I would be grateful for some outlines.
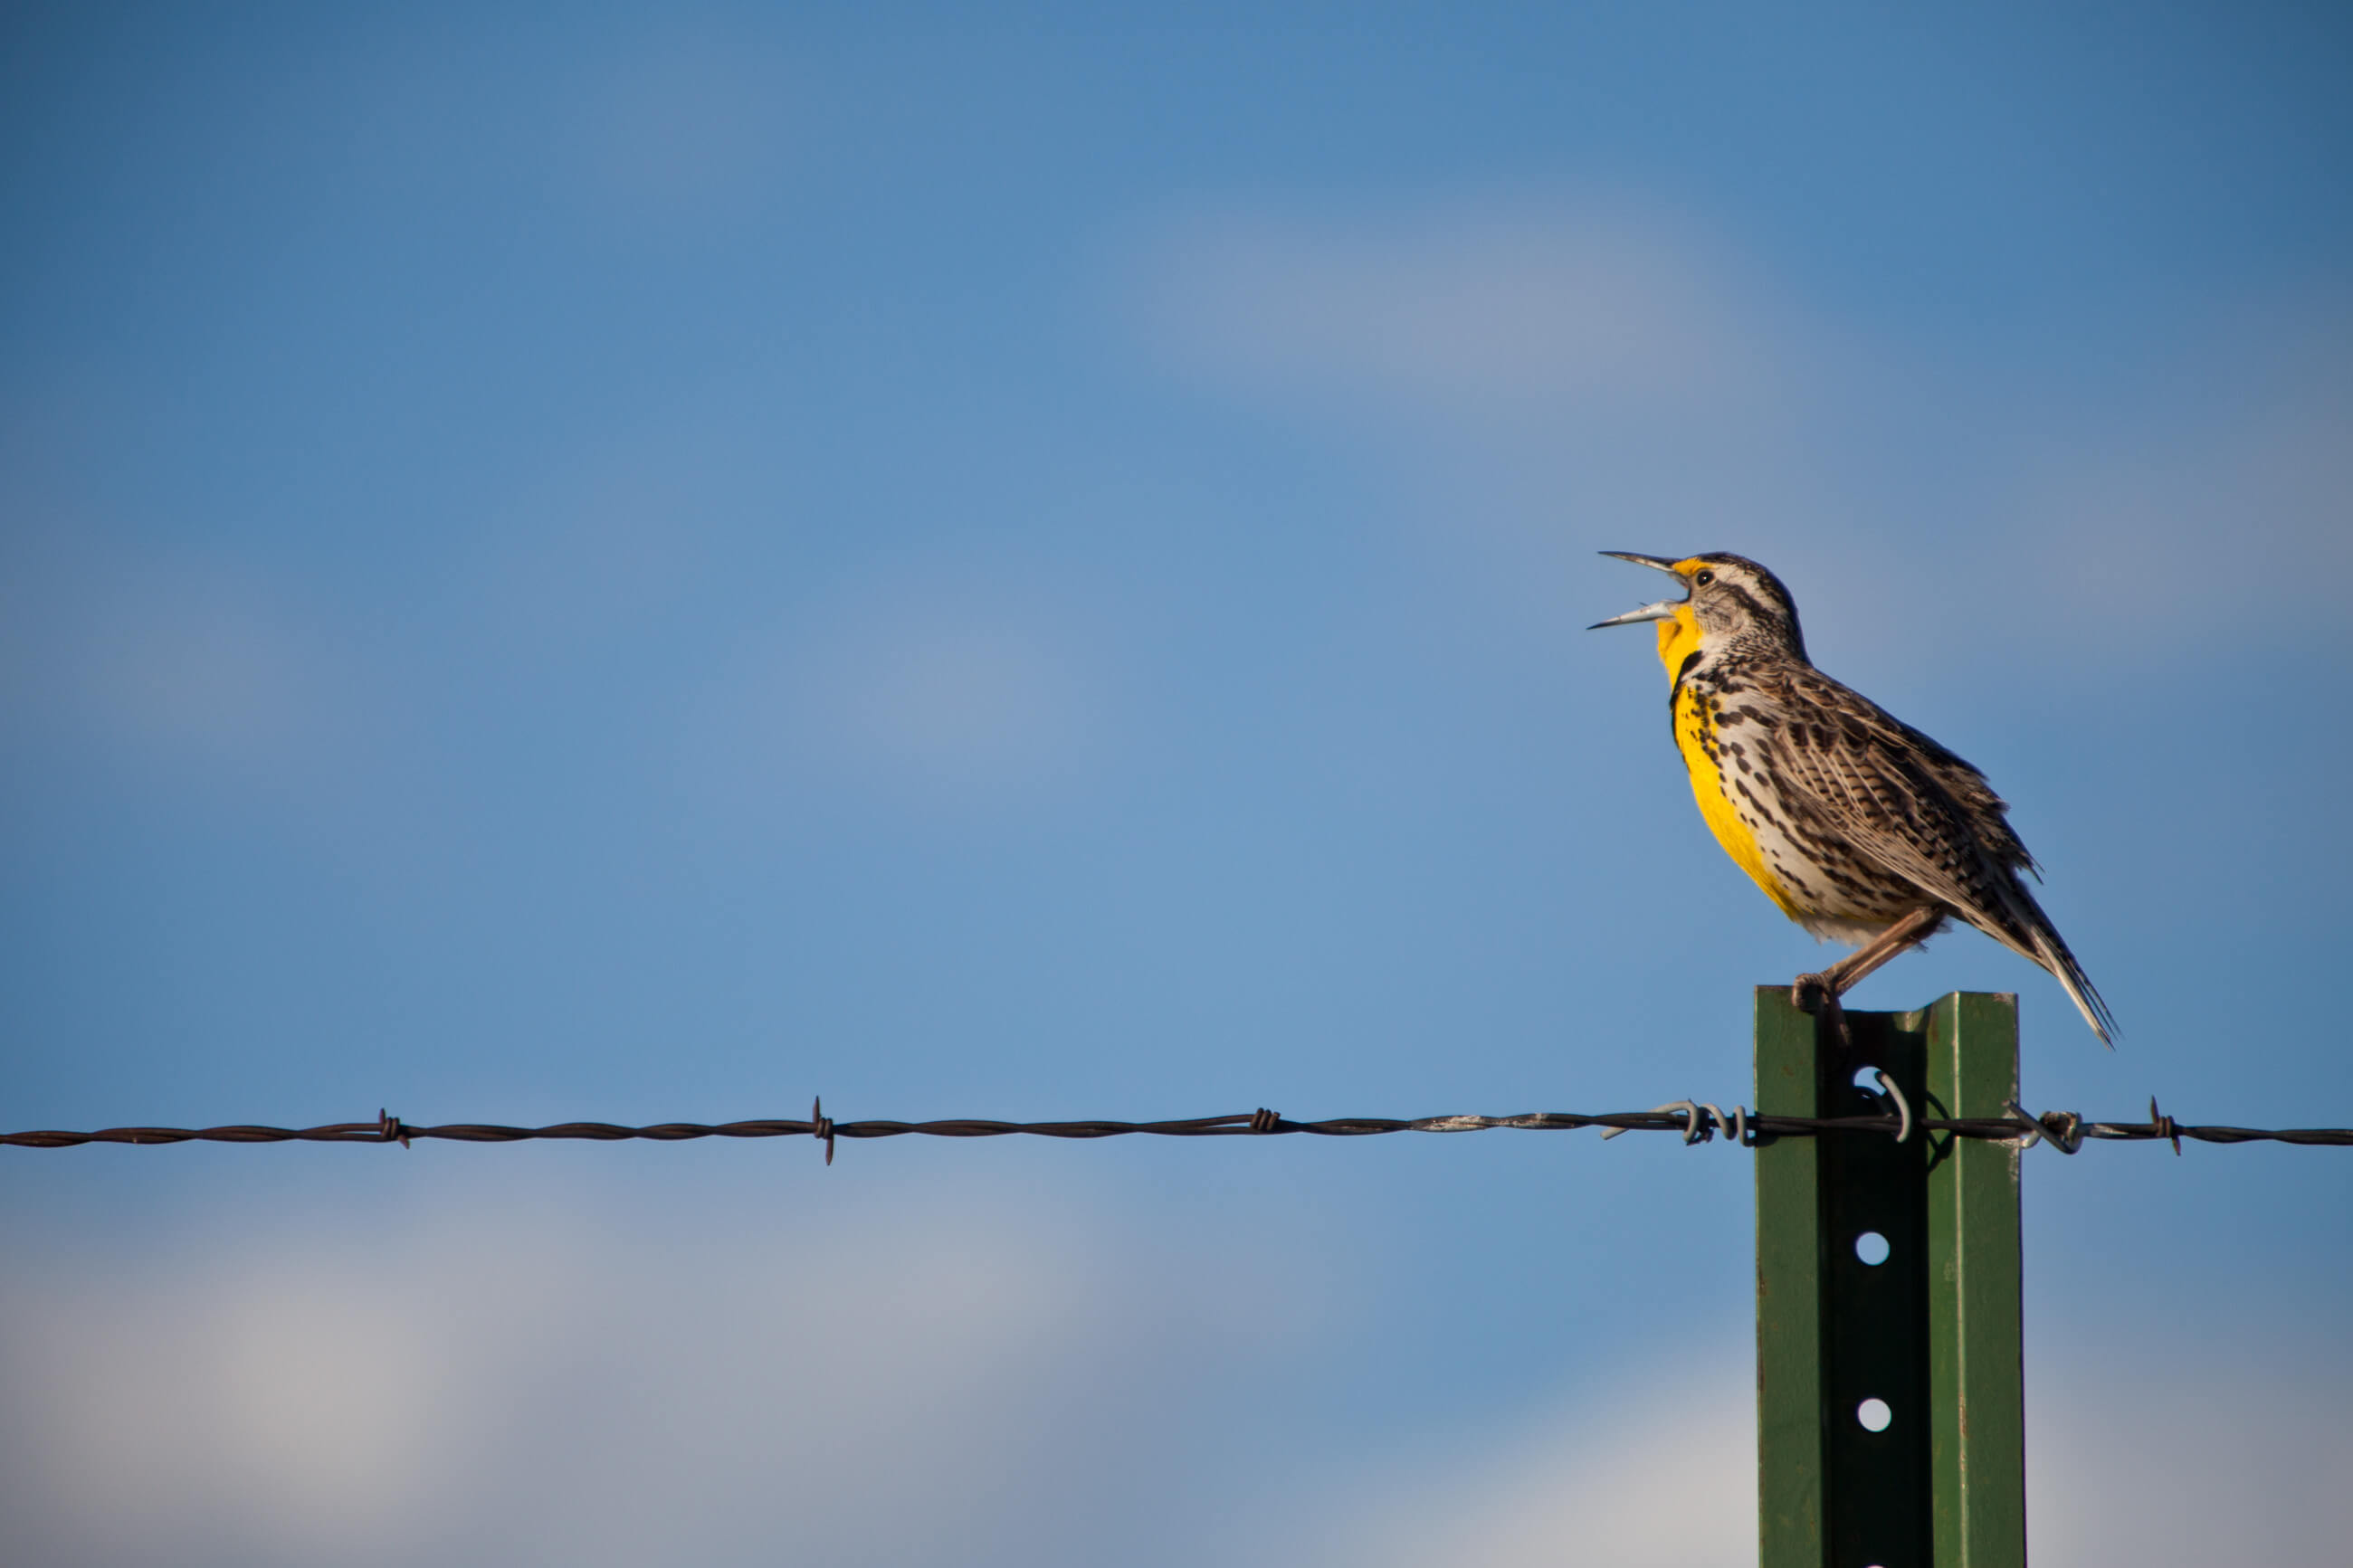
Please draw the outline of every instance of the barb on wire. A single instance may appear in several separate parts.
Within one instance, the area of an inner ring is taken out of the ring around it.
[[[1263,1107],[1250,1113],[1185,1120],[1016,1121],[969,1119],[836,1121],[816,1101],[809,1121],[742,1121],[721,1123],[672,1122],[637,1126],[584,1121],[533,1128],[489,1123],[411,1124],[382,1110],[375,1121],[298,1128],[243,1124],[198,1129],[137,1125],[81,1131],[37,1130],[0,1134],[0,1145],[41,1149],[104,1144],[333,1142],[412,1145],[415,1139],[492,1144],[529,1141],[685,1141],[706,1138],[813,1137],[823,1143],[829,1165],[837,1139],[862,1140],[913,1135],[969,1139],[1018,1135],[1075,1140],[1125,1136],[1211,1137],[1296,1134],[1333,1137],[1501,1130],[1561,1131],[1599,1127],[1607,1139],[1626,1131],[1675,1132],[1687,1143],[1709,1142],[1718,1130],[1743,1147],[1778,1137],[1872,1133],[1905,1140],[1912,1131],[2031,1145],[2045,1141],[2071,1154],[2090,1140],[2168,1142],[2179,1155],[2182,1140],[2220,1144],[2264,1142],[2353,1148],[2353,1128],[2256,1129],[2182,1124],[2152,1106],[2147,1123],[2088,1121],[2070,1111],[2031,1116],[2013,1101],[2002,1118],[1944,1119],[1922,1117],[1899,1099],[1883,1114],[1820,1118],[1757,1114],[1737,1105],[1729,1117],[1714,1104],[1682,1100],[1645,1111],[1588,1113],[1548,1111],[1504,1116],[1445,1115],[1407,1119],[1355,1117],[1296,1122]]]

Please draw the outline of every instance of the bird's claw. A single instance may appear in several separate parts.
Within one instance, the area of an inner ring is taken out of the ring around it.
[[[1791,997],[1794,1006],[1829,1023],[1832,1037],[1842,1053],[1850,1052],[1852,1045],[1837,985],[1828,975],[1820,973],[1806,973],[1796,976],[1792,983]]]

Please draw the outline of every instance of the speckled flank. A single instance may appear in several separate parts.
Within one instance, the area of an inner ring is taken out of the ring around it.
[[[1694,794],[1704,819],[1724,849],[1791,919],[1804,920],[1802,883],[1794,891],[1779,873],[1787,859],[1770,807],[1755,794],[1748,775],[1754,772],[1736,742],[1727,744],[1723,736],[1719,697],[1699,682],[1679,680],[1670,697],[1675,741],[1686,764]],[[1725,757],[1733,756],[1735,772],[1727,788]],[[1672,623],[1662,622],[1662,636]]]

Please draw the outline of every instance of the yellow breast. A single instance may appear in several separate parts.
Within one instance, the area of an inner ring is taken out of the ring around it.
[[[1721,769],[1709,698],[1688,686],[1674,698],[1673,728],[1678,748],[1686,764],[1696,802],[1705,822],[1725,852],[1788,916],[1798,918],[1799,912],[1783,887],[1768,869],[1756,836],[1735,805]],[[1659,654],[1672,682],[1685,658],[1699,647],[1699,633],[1688,609],[1679,609],[1673,617],[1658,623]]]

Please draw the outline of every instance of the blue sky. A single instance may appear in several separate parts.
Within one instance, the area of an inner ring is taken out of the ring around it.
[[[840,1117],[1425,1113],[1748,1100],[1748,991],[1820,961],[1707,840],[1669,742],[1647,637],[1579,629],[1652,592],[1599,550],[1742,552],[1789,582],[1818,662],[1985,768],[2050,875],[2045,901],[2123,1024],[2104,1053],[2047,976],[1966,932],[1866,982],[1858,1005],[1912,1006],[1953,987],[2021,992],[2029,1104],[2264,1125],[2353,1121],[2353,1068],[2335,1044],[2353,840],[2324,815],[2353,758],[2328,681],[2353,650],[2353,236],[2345,24],[2322,7],[1455,7],[13,8],[0,38],[0,1120],[9,1126],[799,1115],[815,1092]],[[449,1550],[769,1562],[781,1528],[825,1562],[1096,1562],[1107,1529],[1134,1560],[1549,1562],[1568,1528],[1596,1554],[1728,1563],[1751,1555],[1748,1163],[1723,1146],[1497,1134],[1340,1143],[856,1144],[828,1171],[799,1146],[5,1151],[0,1496],[48,1563],[134,1563],[200,1538],[227,1563]],[[2084,1563],[2309,1557],[2342,1536],[2353,1161],[2317,1150],[2109,1148],[2027,1159],[2035,1549]]]

